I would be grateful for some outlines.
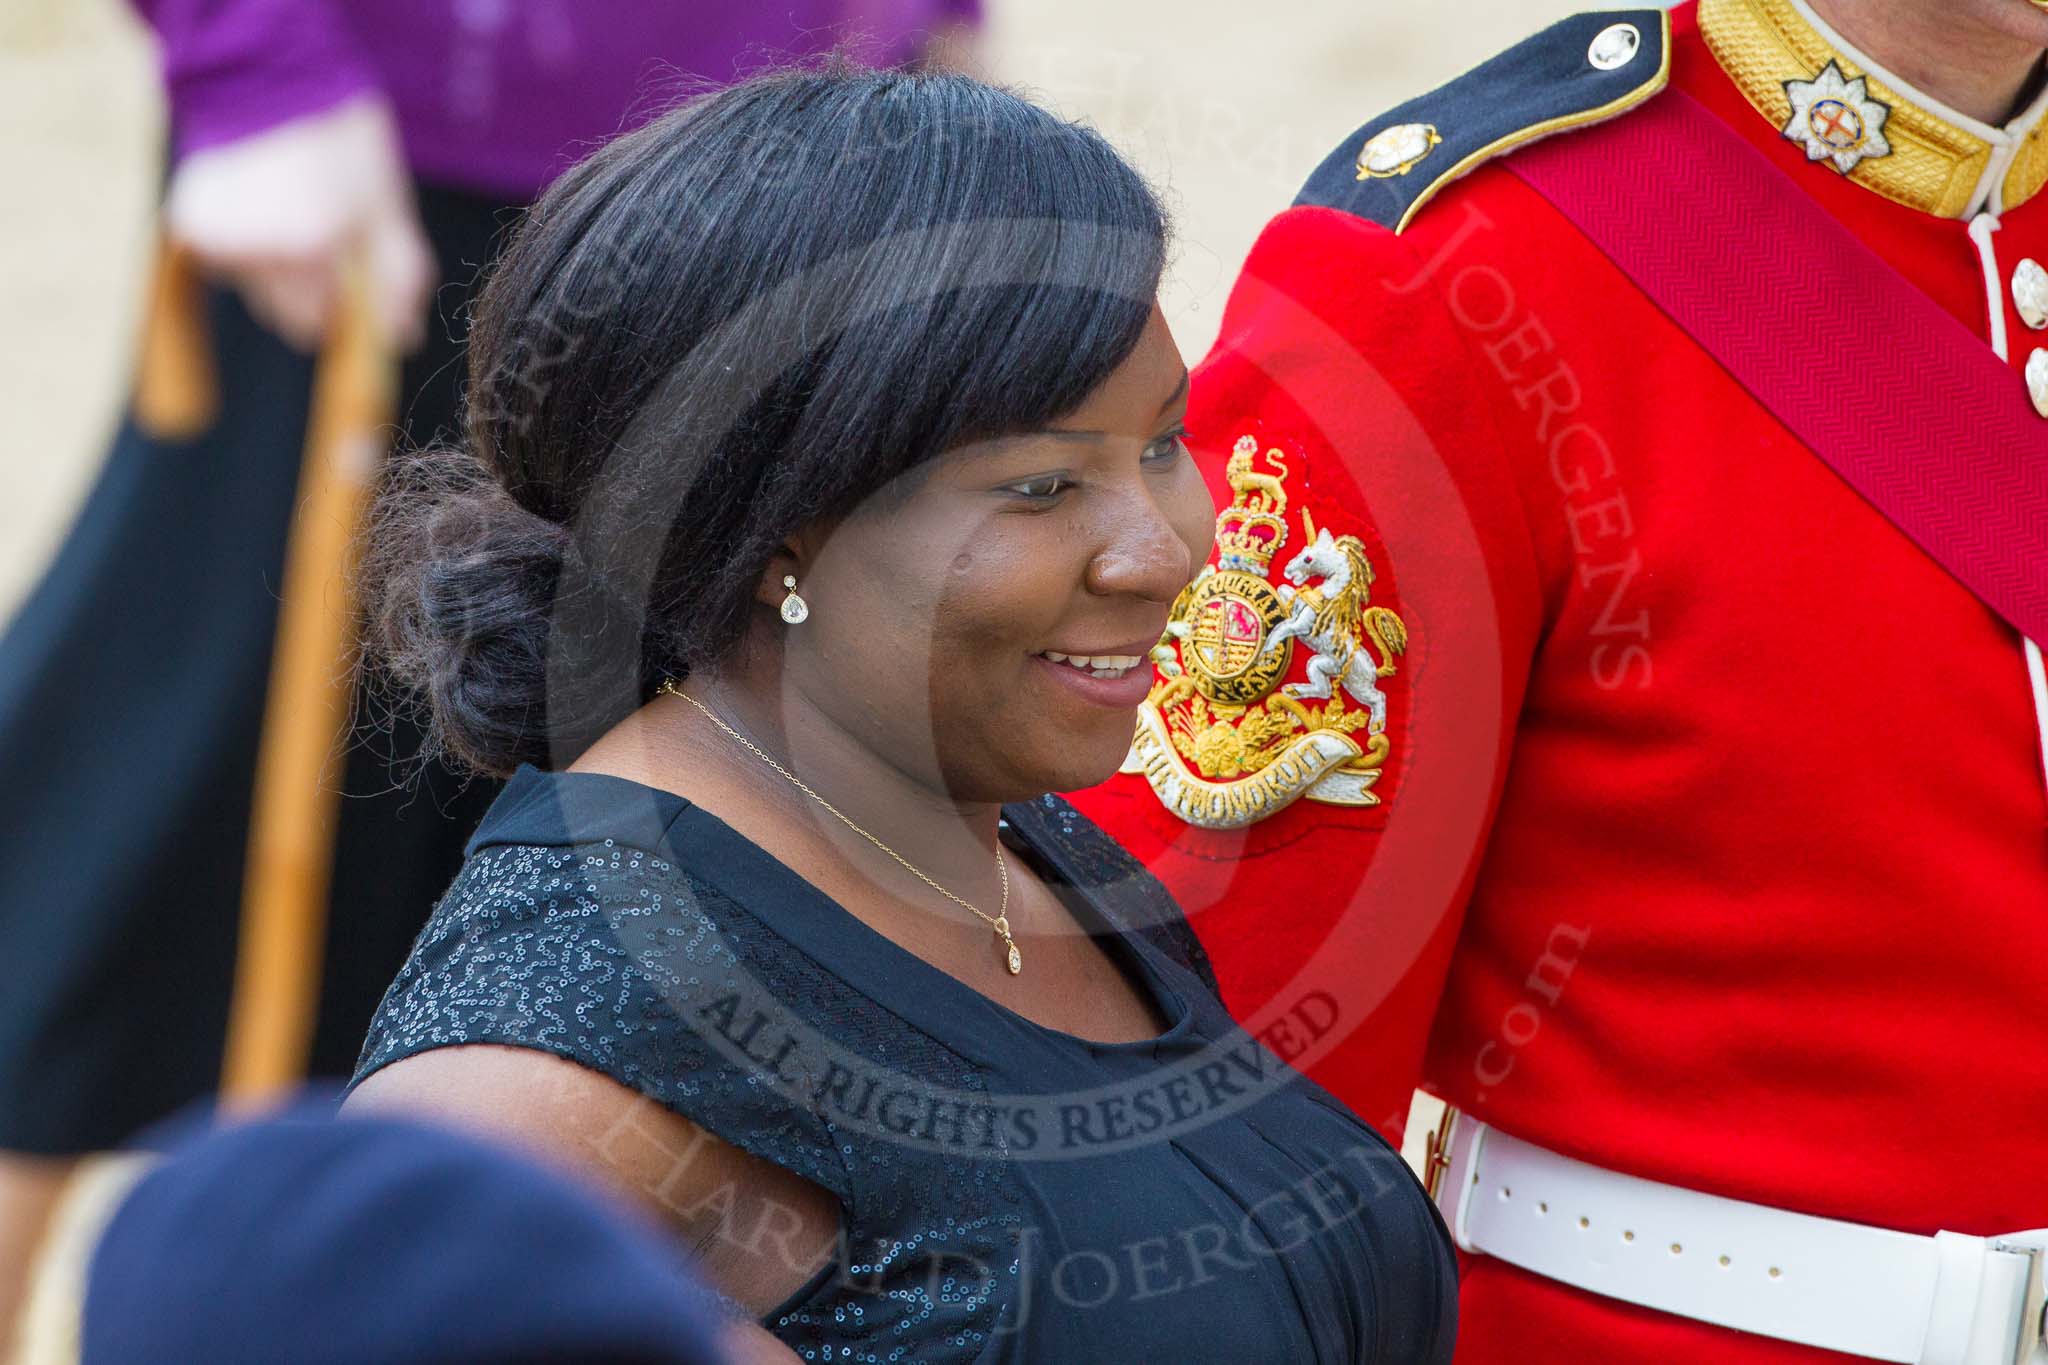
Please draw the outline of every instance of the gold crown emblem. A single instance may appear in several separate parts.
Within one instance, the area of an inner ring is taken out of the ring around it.
[[[1288,504],[1283,482],[1289,473],[1282,450],[1268,449],[1264,458],[1274,473],[1259,472],[1254,466],[1259,453],[1258,443],[1251,435],[1240,438],[1226,467],[1226,476],[1234,494],[1232,504],[1217,516],[1218,569],[1243,571],[1265,578],[1275,557],[1289,537],[1284,515]]]

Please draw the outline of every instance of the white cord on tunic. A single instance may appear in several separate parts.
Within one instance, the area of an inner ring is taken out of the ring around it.
[[[1988,327],[1992,346],[2001,361],[2009,361],[2008,341],[2001,279],[1992,239],[2000,224],[1998,216],[1990,211],[1978,213],[1969,223],[1968,234],[1976,248],[1985,281]],[[2040,738],[2044,783],[2048,783],[2048,670],[2040,643],[2023,636],[2022,640]]]

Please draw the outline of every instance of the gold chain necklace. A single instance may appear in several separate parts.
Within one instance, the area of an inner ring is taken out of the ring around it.
[[[680,698],[693,706],[730,738],[751,752],[825,809],[852,831],[868,841],[933,890],[965,909],[990,926],[1005,949],[1005,964],[1012,975],[1021,975],[1022,959],[1007,919],[1007,907],[1010,891],[1006,860],[999,842],[996,847],[996,862],[1001,880],[1001,904],[999,914],[991,916],[936,881],[847,816],[773,757],[728,724],[697,699],[684,693],[672,679],[663,682],[658,692]]]

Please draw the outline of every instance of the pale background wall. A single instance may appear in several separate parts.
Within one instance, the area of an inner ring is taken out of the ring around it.
[[[114,0],[0,0],[0,281],[0,620],[4,620],[53,552],[93,475],[118,409],[149,245],[161,119],[152,56]]]
[[[994,75],[1100,127],[1163,188],[1179,222],[1179,246],[1165,301],[1184,352],[1196,359],[1214,337],[1225,292],[1261,221],[1283,205],[1332,144],[1375,112],[1442,81],[1578,5],[1542,0],[992,0],[987,56]],[[44,567],[88,486],[122,397],[152,230],[148,212],[157,176],[161,115],[152,92],[151,53],[118,0],[0,0],[0,289],[0,620],[4,620]]]

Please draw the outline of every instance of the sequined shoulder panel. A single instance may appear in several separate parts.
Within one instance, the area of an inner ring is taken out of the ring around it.
[[[477,849],[436,909],[374,1018],[355,1081],[401,1058],[450,1045],[490,1043],[544,1050],[587,1066],[649,1097],[743,1150],[790,1170],[838,1196],[843,1208],[843,1249],[834,1265],[769,1325],[805,1359],[865,1359],[877,1339],[914,1344],[919,1360],[970,1360],[995,1327],[1017,1283],[1017,1238],[1024,1199],[1000,1149],[910,1143],[874,1122],[847,1122],[848,1114],[925,1113],[987,1092],[978,1069],[793,950],[740,904],[653,853],[607,841],[565,846],[490,844]],[[933,1274],[947,1259],[984,1268],[984,1274]]]

